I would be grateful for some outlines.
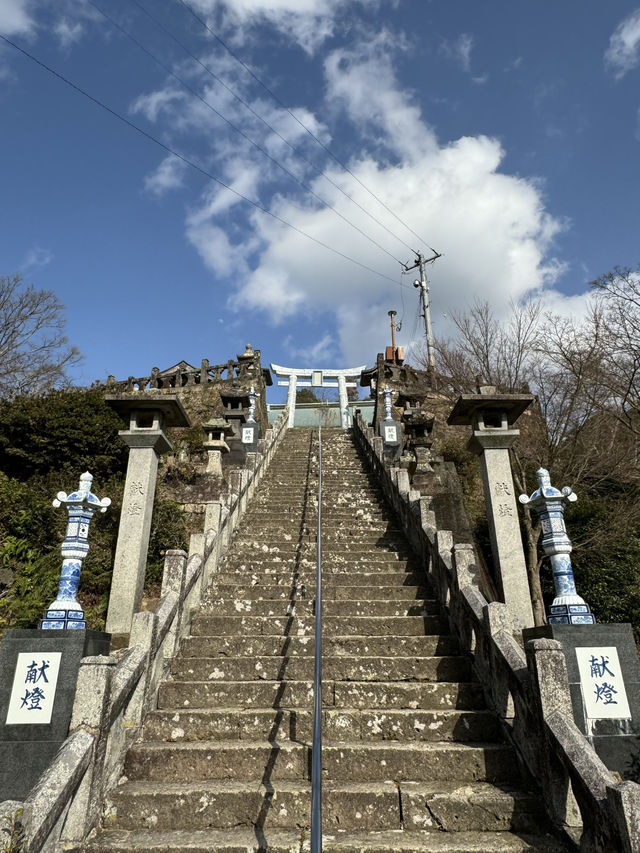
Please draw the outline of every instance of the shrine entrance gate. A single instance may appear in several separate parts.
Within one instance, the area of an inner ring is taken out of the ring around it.
[[[324,388],[338,388],[339,395],[340,423],[341,427],[346,429],[351,426],[351,415],[348,404],[348,396],[347,389],[357,387],[359,378],[366,365],[348,369],[325,369],[291,368],[284,367],[271,363],[270,370],[279,379],[278,386],[288,386],[287,406],[289,411],[288,427],[294,426],[296,402],[296,392],[299,387]]]

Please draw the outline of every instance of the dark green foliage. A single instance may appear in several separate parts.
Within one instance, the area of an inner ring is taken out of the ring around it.
[[[316,394],[312,388],[302,388],[296,392],[296,403],[304,404],[305,403],[314,403],[320,401]]]
[[[574,543],[574,550],[571,556],[578,592],[590,605],[598,622],[628,622],[632,625],[636,639],[640,644],[640,532],[628,513],[631,496],[616,491],[614,484],[609,484],[605,494],[587,494],[569,507],[565,515],[568,531]],[[630,520],[628,525],[619,523],[626,518]]]
[[[126,470],[127,450],[116,434],[124,425],[116,414],[104,401],[102,391],[81,389],[54,391],[42,397],[20,397],[13,401],[0,401],[0,470],[9,476],[24,480],[36,474],[44,474],[54,471],[77,471],[79,475],[88,468],[98,482],[113,474],[122,474]]]
[[[99,497],[108,496],[113,501],[106,513],[94,516],[89,537],[90,551],[83,564],[79,595],[90,628],[103,630],[117,537],[128,451],[116,433],[125,425],[104,402],[100,390],[53,391],[44,397],[22,397],[12,402],[0,401],[0,634],[5,627],[35,627],[45,608],[56,596],[62,559],[60,549],[66,530],[67,514],[62,508],[54,509],[51,502],[59,491],[71,492],[77,487],[80,474],[88,469],[94,476],[93,490]],[[154,507],[146,586],[159,591],[165,549],[186,547],[186,523],[180,506],[171,501],[157,500]]]
[[[185,516],[179,504],[170,500],[156,500],[152,522],[148,554],[145,586],[159,591],[162,579],[165,551],[172,549],[182,549],[187,550],[187,536]]]

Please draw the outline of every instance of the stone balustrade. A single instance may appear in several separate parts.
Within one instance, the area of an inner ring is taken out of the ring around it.
[[[489,706],[497,711],[508,738],[517,748],[532,777],[538,780],[549,816],[559,828],[565,829],[585,853],[637,853],[640,849],[640,784],[621,781],[606,768],[587,739],[581,733],[573,721],[565,655],[559,642],[547,639],[529,641],[523,651],[507,604],[487,601],[478,589],[473,547],[469,544],[454,545],[451,531],[437,530],[430,497],[411,488],[407,471],[384,465],[382,441],[358,414],[354,426],[355,437],[397,515],[417,554],[423,555],[425,566],[439,600],[448,607],[452,627],[459,640],[461,652],[470,654]]]
[[[206,504],[204,532],[191,535],[189,553],[173,549],[166,553],[160,601],[154,612],[142,611],[134,615],[128,647],[112,655],[83,658],[79,673],[69,736],[24,803],[10,801],[0,802],[0,843],[5,841],[2,831],[18,812],[22,835],[20,853],[53,853],[62,847],[80,844],[99,820],[105,794],[121,777],[127,750],[139,733],[146,712],[154,707],[158,686],[168,670],[181,638],[188,634],[191,616],[227,548],[233,531],[237,526],[258,483],[268,468],[276,448],[288,427],[288,412],[284,411],[272,429],[260,440],[257,453],[247,454],[247,467],[237,472],[224,500]]]
[[[160,374],[157,368],[153,369],[150,375],[136,377],[130,376],[125,380],[116,380],[114,376],[109,376],[106,383],[107,390],[111,393],[163,389],[174,389],[187,386],[211,384],[236,379],[243,379],[255,376],[255,367],[252,361],[244,360],[237,361],[231,360],[223,364],[211,365],[204,359],[201,367],[179,366],[171,374],[164,371]]]

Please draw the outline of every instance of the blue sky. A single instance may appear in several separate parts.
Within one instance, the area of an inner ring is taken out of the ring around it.
[[[420,337],[415,273],[402,276],[399,261],[413,263],[413,250],[437,249],[443,256],[429,270],[435,334],[449,334],[449,313],[482,298],[504,313],[510,300],[540,295],[548,309],[575,316],[584,310],[589,281],[615,266],[639,263],[640,107],[640,7],[632,3],[526,2],[516,0],[115,0],[1,0],[0,32],[166,146],[156,145],[5,44],[0,42],[0,258],[0,274],[20,272],[35,286],[54,290],[67,307],[68,337],[86,356],[77,381],[142,374],[181,360],[223,362],[252,342],[268,361],[291,366],[346,367],[371,362],[389,339],[387,310],[396,309],[403,323],[398,342],[408,345]],[[271,218],[166,151],[168,147],[280,218]],[[301,235],[300,230],[370,269],[358,266]],[[254,80],[247,67],[277,96],[277,101]],[[123,31],[130,34],[163,64],[143,52]],[[211,34],[225,41],[244,67]],[[349,167],[350,175],[326,151]]]

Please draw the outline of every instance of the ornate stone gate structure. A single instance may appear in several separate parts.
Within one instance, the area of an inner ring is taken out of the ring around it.
[[[357,387],[359,377],[367,365],[346,369],[287,368],[271,363],[270,368],[273,374],[279,379],[278,386],[288,386],[288,395],[287,402],[289,413],[288,427],[293,427],[295,418],[296,392],[298,387],[313,387],[338,388],[339,393],[340,415],[341,427],[346,428],[351,427],[351,416],[348,405],[347,388]]]

